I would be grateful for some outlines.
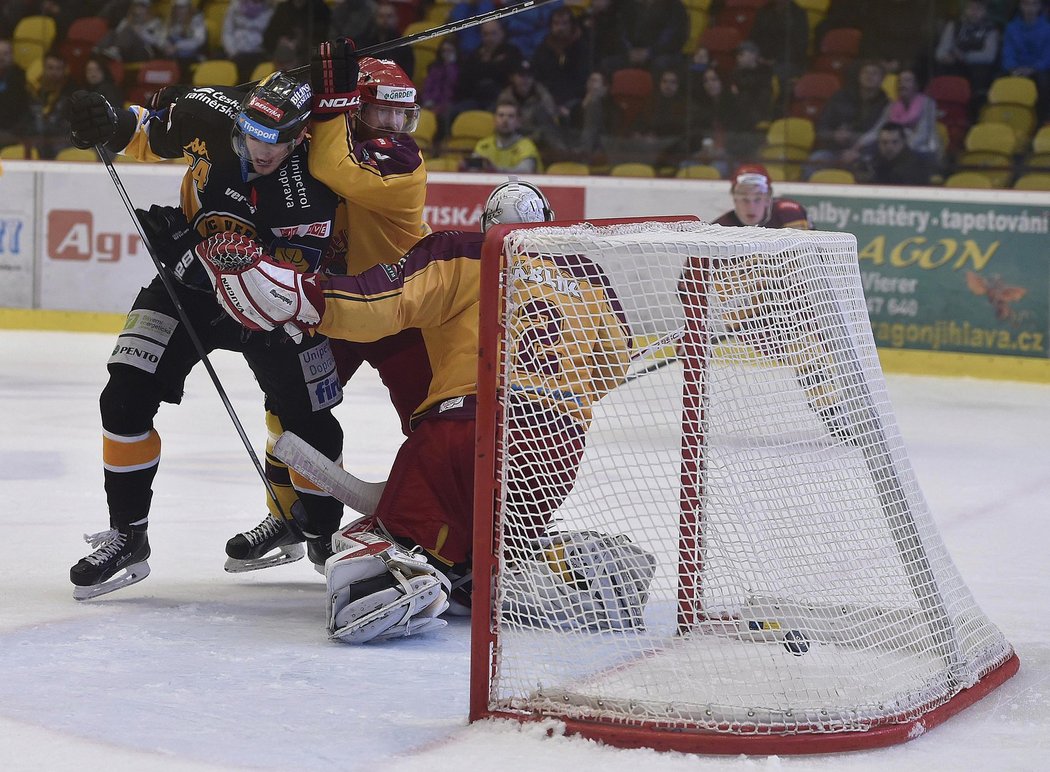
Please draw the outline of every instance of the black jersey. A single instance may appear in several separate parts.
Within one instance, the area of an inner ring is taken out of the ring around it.
[[[268,175],[255,174],[250,164],[235,153],[230,137],[244,92],[232,87],[200,87],[183,94],[167,108],[157,111],[137,106],[129,108],[136,117],[136,127],[123,152],[143,161],[184,158],[188,166],[181,188],[181,207],[192,226],[204,237],[223,231],[239,232],[259,240],[268,254],[303,271],[318,271],[323,268],[333,228],[337,196],[309,173],[307,161],[308,143],[301,143],[278,170]]]

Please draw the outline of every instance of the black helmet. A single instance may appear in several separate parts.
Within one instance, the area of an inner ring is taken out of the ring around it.
[[[310,117],[311,91],[309,84],[301,83],[280,72],[276,72],[266,77],[242,100],[232,133],[233,150],[244,160],[251,161],[246,142],[249,137],[268,144],[289,144],[288,153],[293,149]]]

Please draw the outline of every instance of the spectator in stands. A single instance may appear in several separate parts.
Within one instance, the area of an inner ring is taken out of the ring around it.
[[[420,92],[420,104],[435,113],[438,123],[438,138],[447,135],[450,125],[450,118],[459,76],[458,49],[454,37],[445,37],[439,45],[436,58],[429,67]]]
[[[389,2],[379,2],[376,6],[375,13],[371,27],[355,42],[358,48],[364,48],[374,45],[391,41],[402,36],[400,18],[394,5]],[[384,53],[382,58],[389,58],[401,67],[410,78],[414,76],[415,59],[413,50],[411,46],[402,46]]]
[[[620,13],[622,34],[626,44],[626,59],[619,66],[643,68],[657,72],[669,67],[678,67],[682,62],[681,52],[689,33],[689,17],[681,0],[624,0]]]
[[[274,9],[270,0],[231,0],[224,18],[222,34],[222,47],[226,57],[237,64],[240,82],[248,81],[253,70],[261,62],[269,60],[273,52],[264,48],[264,34],[274,13]]]
[[[26,115],[29,102],[29,96],[24,71],[14,62],[12,40],[0,37],[0,147],[15,143],[20,140],[20,126]]]
[[[626,60],[626,46],[621,31],[621,4],[612,0],[591,0],[590,5],[583,14],[581,25],[582,39],[586,48],[591,71],[600,70],[609,73]]]
[[[124,95],[122,89],[114,80],[109,64],[109,60],[99,54],[93,54],[84,63],[82,79],[86,90],[101,94],[111,106],[118,108],[124,104]]]
[[[311,50],[325,41],[330,24],[331,12],[324,0],[285,0],[276,7],[263,34],[263,46],[270,59],[279,45],[289,46],[295,55],[295,65],[300,66],[309,64]]]
[[[520,122],[517,105],[512,102],[498,104],[495,111],[494,134],[479,140],[474,149],[472,157],[467,160],[467,170],[492,171],[506,173],[539,173],[543,171],[542,161],[539,151],[534,143],[520,132]]]
[[[537,6],[526,12],[513,15],[505,19],[504,23],[508,40],[512,41],[521,51],[524,58],[531,59],[548,32],[552,15],[559,8],[563,7],[563,0],[555,0],[555,2]]]
[[[637,117],[633,129],[635,140],[641,143],[647,142],[657,145],[655,165],[659,167],[676,166],[684,159],[688,152],[687,134],[688,122],[688,107],[681,85],[681,79],[677,70],[668,68],[660,73],[656,88]]]
[[[898,98],[887,105],[875,126],[860,137],[841,157],[846,163],[855,164],[863,158],[871,158],[875,151],[881,128],[887,123],[899,124],[903,129],[908,147],[917,155],[923,158],[932,169],[940,164],[942,149],[936,126],[936,105],[933,99],[922,93],[916,74],[911,70],[900,71],[898,78]]]
[[[1037,109],[1039,120],[1044,121],[1050,118],[1050,24],[1044,13],[1041,0],[1020,0],[1016,17],[1006,25],[1002,49],[1002,67],[1006,74],[1032,79],[1036,84],[1039,98]]]
[[[190,66],[206,58],[207,30],[203,13],[196,10],[190,0],[173,0],[167,20],[163,30],[160,51],[163,57],[173,59],[179,63],[184,81],[190,82]]]
[[[42,75],[39,83],[35,88],[30,84],[30,97],[27,116],[28,124],[26,132],[39,150],[41,158],[51,159],[60,150],[70,145],[69,138],[70,129],[67,117],[69,99],[75,88],[69,77],[66,63],[57,52],[51,51],[44,55]]]
[[[115,28],[99,41],[97,51],[112,59],[125,62],[138,62],[155,58],[162,45],[163,22],[152,13],[150,0],[132,0],[125,16]]]
[[[533,56],[531,62],[534,75],[537,81],[548,89],[557,106],[559,121],[567,120],[573,108],[583,96],[589,71],[588,57],[579,26],[571,10],[563,7],[554,10],[550,18],[548,33]]]
[[[906,68],[918,74],[927,75],[929,71],[925,66],[936,40],[935,30],[938,16],[936,7],[938,0],[866,0],[862,3],[846,3],[862,8],[862,24],[861,57],[880,60],[887,72],[899,73]]]
[[[448,23],[461,21],[494,10],[495,6],[492,0],[461,0],[454,5],[447,18]],[[456,38],[457,46],[462,56],[467,57],[478,49],[482,44],[482,36],[480,27],[476,26],[458,32]]]
[[[341,37],[346,37],[356,40],[367,34],[374,21],[376,6],[375,0],[334,0],[331,10],[331,17],[328,35],[328,39],[334,41]]]
[[[475,51],[463,57],[459,74],[457,102],[453,110],[453,116],[466,109],[477,109],[492,110],[499,94],[509,82],[510,75],[518,66],[522,60],[521,52],[517,47],[507,41],[503,25],[498,21],[490,21],[480,25],[482,43]]]
[[[702,90],[695,96],[690,137],[690,149],[694,151],[692,161],[717,167],[723,177],[735,163],[751,157],[762,138],[754,132],[754,125],[749,123],[736,95],[727,87],[717,67],[711,66],[704,71],[702,78]]]
[[[736,52],[736,65],[729,76],[730,88],[737,98],[739,108],[745,112],[744,123],[752,128],[770,120],[773,115],[773,81],[774,73],[769,64],[762,60],[759,46],[754,41],[746,40],[739,45]]]
[[[758,46],[762,63],[768,65],[780,80],[782,94],[790,93],[791,82],[805,70],[809,43],[809,26],[807,13],[792,0],[771,0],[757,12],[748,38]]]
[[[882,125],[879,130],[875,154],[853,170],[858,181],[872,184],[921,186],[929,184],[930,177],[933,172],[929,159],[925,156],[916,153],[907,145],[905,127],[898,123],[891,121]]]
[[[994,77],[1000,42],[1000,31],[989,18],[987,0],[966,0],[963,10],[959,18],[950,20],[946,23],[935,52],[934,74],[962,76],[970,82],[975,104],[983,103],[990,85]]]
[[[558,129],[558,109],[552,96],[546,87],[536,81],[530,62],[523,59],[510,76],[509,85],[500,92],[496,103],[507,103],[512,102],[518,106],[519,129],[545,151],[552,149],[561,149],[564,143]]]
[[[609,84],[602,70],[595,70],[588,76],[583,97],[570,113],[568,143],[578,157],[586,163],[599,163],[604,161],[602,136],[619,133],[622,129],[620,108],[610,94]]]
[[[813,168],[829,165],[846,167],[856,160],[855,156],[843,157],[863,135],[872,130],[880,121],[890,101],[882,87],[882,82],[885,74],[881,64],[873,60],[864,60],[856,69],[855,80],[833,94],[824,107],[815,125],[816,138],[814,151],[810,158]]]

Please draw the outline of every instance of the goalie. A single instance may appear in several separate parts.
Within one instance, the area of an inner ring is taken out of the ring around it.
[[[438,617],[453,603],[460,614],[468,611],[473,516],[474,454],[480,257],[484,234],[443,231],[424,238],[394,268],[380,267],[352,277],[295,274],[265,260],[249,241],[231,235],[228,251],[242,254],[245,264],[241,269],[217,268],[214,255],[205,255],[221,306],[249,329],[272,329],[288,322],[338,338],[367,342],[413,327],[421,328],[434,371],[429,392],[412,416],[412,431],[398,453],[374,518],[347,527],[332,539],[337,552],[326,564],[328,591],[327,625],[330,636],[350,643],[411,635],[445,625]],[[530,368],[516,373],[505,409],[515,417],[507,448],[512,479],[509,509],[516,525],[514,538],[506,547],[516,590],[508,598],[509,612],[541,614],[551,625],[623,630],[641,624],[654,558],[625,537],[590,533],[547,533],[550,517],[573,488],[593,403],[623,381],[630,360],[631,336],[617,299],[599,267],[582,256],[565,265],[532,255],[518,256],[523,296],[515,298],[517,339],[535,346]],[[514,178],[493,190],[485,205],[481,226],[554,220],[548,201],[537,187]],[[553,336],[550,328],[567,319],[579,319],[574,328]],[[564,304],[577,304],[572,313],[558,314]],[[542,469],[535,461],[547,457]]]

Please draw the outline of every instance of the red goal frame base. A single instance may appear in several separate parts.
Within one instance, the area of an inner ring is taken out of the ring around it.
[[[1020,659],[1015,654],[986,675],[972,687],[965,689],[947,702],[915,719],[898,723],[883,723],[866,731],[846,732],[741,735],[700,730],[679,730],[662,727],[635,726],[568,719],[545,715],[523,715],[499,711],[488,711],[481,715],[471,717],[472,721],[488,718],[508,718],[523,722],[557,720],[563,724],[567,735],[578,736],[619,748],[648,748],[658,751],[726,755],[798,755],[831,753],[880,748],[903,743],[919,737],[983,698],[1018,672]]]

